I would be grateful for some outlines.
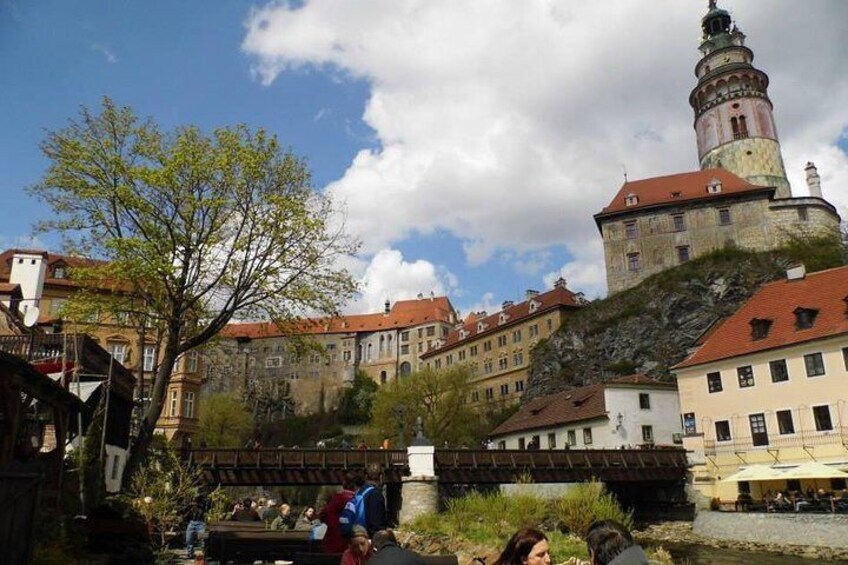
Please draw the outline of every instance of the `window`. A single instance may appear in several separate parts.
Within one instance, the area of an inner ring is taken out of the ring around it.
[[[484,362],[484,374],[488,374],[492,373],[493,369],[493,363],[491,359],[486,359]]]
[[[387,381],[387,372],[385,371],[381,371],[380,374],[380,382],[381,384],[385,384]]]
[[[56,264],[53,269],[53,279],[66,279],[66,267],[60,264]]]
[[[409,353],[409,345],[407,344],[405,344],[400,346],[400,354],[403,355],[408,355]]]
[[[677,247],[678,263],[684,263],[690,260],[690,246],[681,246]]]
[[[639,235],[638,225],[636,221],[629,221],[624,223],[625,229],[625,235],[627,239],[636,239]]]
[[[479,392],[478,390],[474,390],[473,392],[472,390],[472,401],[477,402],[479,401],[480,397]]]
[[[650,424],[641,426],[642,430],[642,437],[644,443],[653,443],[654,441],[653,428]]]
[[[539,335],[539,331],[538,324],[534,324],[529,327],[529,336],[531,339],[536,337]]]
[[[409,331],[405,331],[401,333],[401,341],[406,342],[408,342],[410,333]]]
[[[737,368],[737,372],[739,385],[740,388],[754,387],[754,377],[753,370],[752,366],[744,366]]]
[[[418,353],[422,353],[423,351],[424,346],[423,342],[419,342],[417,345],[417,349]]]
[[[491,351],[492,347],[492,345],[491,340],[487,340],[483,345],[483,350],[484,352],[488,352]]]
[[[436,359],[434,362],[434,368],[436,369],[440,369],[442,365],[442,363],[441,359]]]
[[[265,368],[276,368],[281,366],[281,357],[270,357],[266,358],[265,363]]]
[[[719,225],[730,225],[732,222],[731,216],[731,212],[729,208],[723,208],[719,210]]]
[[[155,359],[156,347],[152,345],[145,345],[143,355],[143,371],[152,371],[154,367]]]
[[[197,373],[198,363],[198,354],[196,351],[192,351],[187,354],[185,367],[187,372],[193,373]]]
[[[446,357],[446,366],[449,366],[453,364],[453,354],[448,354]]]
[[[798,307],[793,312],[796,318],[796,329],[799,330],[812,328],[818,313],[818,310],[806,308],[802,308]]]
[[[556,439],[556,434],[554,433],[548,433],[547,437],[548,449],[556,449],[557,444]]]
[[[816,429],[818,431],[828,431],[833,430],[833,427],[829,407],[830,406],[824,405],[813,407],[813,413]]]
[[[523,450],[526,448],[526,442],[525,438],[522,437],[518,439],[518,449]]]
[[[797,213],[798,219],[801,222],[807,222],[809,218],[808,217],[808,211],[806,206],[802,206],[797,209]]]
[[[676,214],[672,216],[673,228],[675,232],[685,231],[686,229],[685,219],[683,214]]]
[[[118,342],[107,342],[107,349],[114,359],[116,361],[122,364],[127,360],[127,344]]]
[[[789,379],[788,370],[785,358],[780,360],[776,360],[769,363],[771,378],[773,383],[788,381]]]
[[[574,430],[568,430],[567,433],[567,444],[570,446],[575,446],[576,444],[576,431]]]
[[[498,343],[498,347],[503,347],[507,345],[507,336],[505,335],[501,335],[500,337],[499,335],[497,339]]]
[[[514,366],[519,366],[523,364],[523,353],[519,351],[519,352],[514,353],[513,358],[513,362]]]
[[[478,352],[478,346],[476,345],[472,346],[471,346],[469,350],[469,355],[472,357],[477,356]]]
[[[778,424],[778,430],[780,435],[794,434],[795,432],[792,414],[790,410],[781,410],[776,412],[776,416]]]
[[[590,428],[583,428],[583,441],[584,445],[591,445],[592,443],[592,429]]]
[[[640,409],[647,410],[651,409],[650,400],[650,395],[647,393],[639,393],[639,403]]]
[[[499,370],[506,370],[508,367],[508,359],[505,357],[501,357],[499,360]]]
[[[638,196],[632,193],[631,193],[625,196],[625,202],[626,206],[634,206],[639,203],[638,202]]]
[[[764,414],[759,413],[749,415],[749,420],[752,437],[752,442],[754,446],[764,446],[769,444],[765,419]]]
[[[194,418],[194,408],[195,392],[186,392],[184,398],[184,413],[185,417],[190,418]]]
[[[769,319],[765,319],[753,318],[749,323],[751,327],[751,336],[752,340],[760,340],[767,337],[773,322]]]
[[[641,266],[640,261],[640,253],[631,253],[627,255],[627,263],[629,271],[636,271],[640,270]]]
[[[178,399],[178,392],[171,390],[170,407],[170,411],[169,413],[170,417],[177,417]]]
[[[723,389],[722,383],[721,376],[720,372],[715,372],[707,374],[708,390],[710,393],[721,392]]]
[[[731,436],[730,426],[728,421],[715,421],[716,441],[729,441],[732,439]]]
[[[746,118],[743,114],[738,117],[731,117],[731,127],[734,139],[742,139],[748,137]]]
[[[520,380],[515,382],[515,391],[516,393],[525,391],[524,390],[524,380]]]
[[[501,384],[500,387],[500,392],[501,396],[505,396],[509,394],[509,385],[507,384]]]
[[[825,374],[825,369],[822,354],[819,353],[810,354],[804,355],[804,359],[807,376],[810,377],[820,376]]]
[[[490,387],[486,389],[485,394],[487,400],[492,400],[494,395],[493,392],[493,388]]]
[[[435,326],[428,326],[426,329],[426,333],[427,337],[431,337],[435,336]]]
[[[114,454],[112,459],[111,480],[116,481],[118,478],[120,466],[120,457],[118,454]]]
[[[418,337],[419,339],[423,338],[423,328],[418,328],[417,331]]]
[[[513,331],[512,338],[513,343],[520,343],[522,340],[522,332],[519,328],[518,330]]]
[[[461,362],[466,360],[466,356],[467,354],[465,350],[460,350],[458,353],[458,360]]]

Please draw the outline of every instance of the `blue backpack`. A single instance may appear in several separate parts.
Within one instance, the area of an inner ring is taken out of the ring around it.
[[[345,538],[350,536],[354,525],[366,526],[365,505],[365,498],[374,488],[373,484],[357,492],[346,504],[339,516],[340,531]]]

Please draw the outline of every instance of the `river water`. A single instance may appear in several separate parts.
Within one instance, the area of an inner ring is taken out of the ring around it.
[[[695,545],[680,544],[672,546],[662,545],[666,550],[670,552],[675,562],[693,565],[812,565],[821,561],[772,553],[754,552]]]

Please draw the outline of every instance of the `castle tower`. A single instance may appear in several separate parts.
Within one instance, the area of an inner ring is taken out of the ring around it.
[[[769,80],[766,74],[752,65],[754,54],[745,44],[745,35],[732,24],[728,12],[717,7],[715,0],[710,0],[709,10],[702,20],[703,38],[699,49],[704,54],[694,70],[698,81],[690,96],[690,103],[694,110],[698,149],[701,169],[723,168],[755,185],[776,187],[775,198],[791,198],[791,189],[787,179],[772,111],[773,107],[767,93]]]

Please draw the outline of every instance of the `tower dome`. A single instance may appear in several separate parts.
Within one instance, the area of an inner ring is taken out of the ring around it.
[[[690,104],[694,110],[699,160],[702,169],[723,168],[756,185],[776,187],[776,198],[791,197],[773,115],[773,106],[768,96],[769,77],[764,72],[753,66],[754,53],[745,45],[746,36],[737,28],[728,12],[718,7],[715,0],[711,0],[707,14],[702,18],[701,25],[703,33],[700,49],[703,56],[694,70],[698,81],[690,96]]]

